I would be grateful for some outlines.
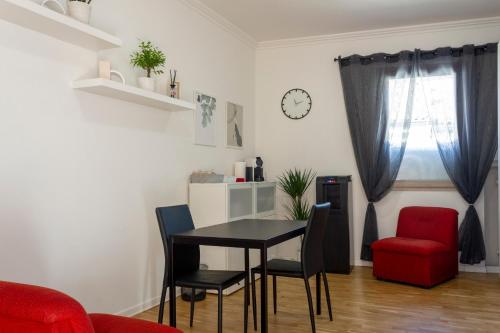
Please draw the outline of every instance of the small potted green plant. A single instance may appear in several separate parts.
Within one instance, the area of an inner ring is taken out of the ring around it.
[[[140,41],[139,46],[139,50],[132,53],[131,58],[131,63],[134,67],[138,67],[146,71],[146,77],[138,77],[138,83],[140,88],[152,91],[156,90],[155,89],[155,80],[150,76],[153,74],[160,75],[158,74],[163,74],[163,70],[160,69],[164,66],[166,61],[166,57],[163,52],[149,41]]]
[[[90,20],[90,14],[91,8],[90,4],[93,0],[69,0],[68,5],[68,11],[70,16],[83,23],[84,23],[88,24]]]

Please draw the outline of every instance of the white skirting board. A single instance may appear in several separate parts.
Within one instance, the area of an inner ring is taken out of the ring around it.
[[[472,265],[467,265],[459,264],[459,272],[463,272],[484,273],[500,273],[500,267],[498,266],[485,266],[484,263],[480,263],[482,264]],[[354,266],[365,267],[371,267],[373,266],[372,262],[361,261],[359,259]]]
[[[114,314],[117,315],[131,317],[150,309],[154,307],[159,305],[160,303],[161,296],[157,296],[146,301],[122,310]],[[181,294],[181,289],[177,287],[176,292],[178,298]],[[168,304],[165,307],[164,317],[166,314],[168,317]],[[169,294],[167,290],[166,301],[164,302],[169,302]]]
[[[118,312],[117,315],[127,316],[131,317],[135,315],[150,309],[160,304],[160,296],[158,296],[144,302],[128,308]],[[488,273],[496,273],[500,274],[500,266],[490,266],[472,265],[474,266],[466,265],[459,265],[460,272]],[[243,281],[240,285],[236,285],[231,288],[228,288],[227,292],[224,292],[224,296],[230,294],[242,288],[243,288]],[[373,263],[367,262],[364,264],[355,266],[362,267],[371,267]],[[180,288],[177,288],[177,297],[181,296]],[[168,311],[168,306],[165,307],[165,313],[169,312]],[[257,280],[261,277],[257,273],[256,280]],[[166,302],[168,302],[168,292],[167,297]]]

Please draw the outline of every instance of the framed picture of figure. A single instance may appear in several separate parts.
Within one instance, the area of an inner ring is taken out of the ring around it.
[[[243,132],[244,126],[243,107],[240,105],[231,102],[227,102],[226,107],[226,144],[228,148],[242,149],[244,142]]]
[[[194,98],[196,107],[195,114],[195,145],[216,146],[216,111],[217,103],[216,98],[196,91]]]

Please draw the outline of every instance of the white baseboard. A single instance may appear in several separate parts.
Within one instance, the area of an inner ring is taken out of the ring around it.
[[[500,266],[486,266],[486,272],[489,273],[500,273]]]
[[[500,266],[486,266],[483,264],[471,265],[467,265],[459,264],[459,271],[462,272],[484,273],[500,273]],[[364,267],[371,267],[373,266],[372,262],[358,260],[355,262],[355,266]]]
[[[161,296],[157,296],[146,301],[120,311],[115,314],[118,315],[130,317],[150,309],[155,306],[159,305]],[[462,272],[485,273],[500,273],[500,266],[469,265],[459,265],[459,271]],[[355,266],[364,267],[373,267],[371,262],[362,261],[358,260],[360,261],[356,261]],[[180,289],[181,288],[177,288],[177,297],[181,295]],[[293,258],[280,258],[283,259],[296,260]],[[167,295],[166,301],[170,300],[167,293]],[[258,274],[256,279],[260,278]]]
[[[486,268],[485,266],[480,264],[476,265],[467,265],[459,264],[459,271],[462,272],[482,273],[486,273]]]
[[[156,297],[152,298],[136,305],[125,309],[115,313],[117,315],[129,317],[131,317],[138,314],[150,309],[160,304],[161,295]],[[180,287],[179,289],[178,287],[176,293],[177,297],[181,295]],[[170,301],[169,300],[169,295],[167,292],[166,302]],[[166,311],[168,311],[168,307],[166,307]]]
[[[131,307],[127,308],[116,313],[116,315],[131,317],[147,310],[160,304],[160,296],[158,296],[146,301]]]

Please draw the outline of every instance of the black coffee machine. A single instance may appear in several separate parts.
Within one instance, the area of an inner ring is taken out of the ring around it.
[[[254,169],[254,177],[253,177],[255,182],[262,182],[266,179],[264,179],[264,174],[262,166],[263,166],[263,160],[260,158],[262,157],[257,157],[256,160],[256,165],[257,165]]]
[[[264,180],[264,172],[262,167],[263,165],[263,161],[260,157],[256,157],[256,159],[249,159],[247,160],[246,171],[246,181],[249,182],[263,182]]]

